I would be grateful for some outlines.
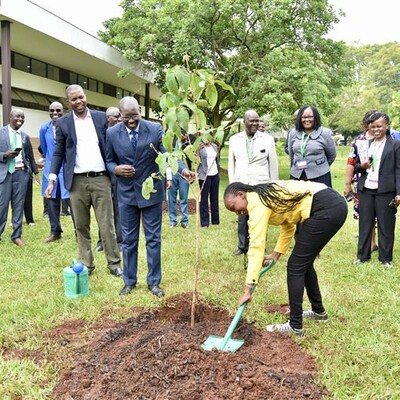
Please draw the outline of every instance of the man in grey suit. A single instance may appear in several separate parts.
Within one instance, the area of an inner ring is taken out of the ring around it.
[[[147,262],[148,266],[147,285],[152,294],[158,297],[164,296],[164,291],[160,288],[161,276],[161,238],[162,216],[162,203],[164,199],[164,193],[163,180],[155,179],[154,186],[155,192],[146,200],[142,195],[142,183],[153,174],[159,174],[159,165],[155,162],[159,152],[166,152],[162,143],[163,131],[158,123],[141,120],[140,108],[136,98],[127,96],[121,99],[119,106],[122,122],[112,127],[107,130],[107,165],[109,172],[115,174],[118,180],[117,190],[120,219],[120,226],[122,235],[123,269],[124,286],[119,295],[126,295],[132,292],[137,283],[138,255],[138,249],[141,220],[146,240]],[[190,178],[191,174],[180,159],[178,172]],[[167,172],[167,189],[171,186],[172,174]]]
[[[10,239],[18,246],[23,246],[26,244],[21,240],[22,232],[23,211],[28,182],[33,171],[36,182],[40,183],[38,176],[38,168],[35,162],[29,135],[22,131],[21,128],[25,120],[25,116],[23,110],[15,109],[10,112],[10,121],[9,125],[0,128],[0,237],[4,231],[8,216],[9,203],[11,202],[13,232]]]
[[[105,153],[106,130],[108,125],[106,114],[100,111],[90,110],[87,106],[87,99],[82,87],[78,85],[70,85],[66,90],[67,99],[72,108],[71,112],[58,119],[56,123],[56,144],[51,163],[48,186],[46,190],[47,197],[51,196],[57,175],[63,165],[65,187],[70,193],[71,208],[74,214],[76,229],[76,234],[81,262],[88,267],[90,275],[95,267],[93,263],[94,259],[92,251],[90,231],[91,209],[93,207],[98,225],[101,232],[104,249],[109,271],[113,275],[119,277],[123,275],[120,266],[121,260],[114,229],[110,177],[106,170]]]
[[[253,185],[268,182],[279,178],[278,167],[278,160],[273,137],[269,133],[258,131],[259,121],[259,117],[256,111],[252,110],[245,111],[244,120],[245,130],[232,136],[229,141],[228,172],[229,182],[241,182],[245,184]],[[246,254],[249,246],[248,227],[248,216],[242,214],[238,216],[238,247],[234,255]]]

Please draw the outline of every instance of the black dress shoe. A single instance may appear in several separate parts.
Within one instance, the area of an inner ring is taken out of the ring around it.
[[[95,265],[91,265],[93,266],[87,267],[88,269],[88,275],[90,276],[93,272],[95,268]]]
[[[162,297],[164,296],[164,292],[163,291],[158,285],[153,285],[155,286],[148,286],[148,287],[152,294],[156,296],[157,297]]]
[[[234,256],[238,256],[246,253],[242,250],[241,249],[237,249],[233,254]]]
[[[59,234],[52,234],[44,239],[43,242],[46,243],[50,243],[61,239],[62,237],[61,233],[57,233]]]
[[[121,277],[123,274],[123,270],[122,272],[121,268],[118,267],[113,270],[110,270],[110,273],[115,276],[117,277]]]
[[[125,285],[121,291],[120,291],[119,295],[126,295],[130,294],[135,287],[135,285]]]
[[[103,251],[103,246],[101,242],[99,243],[95,246],[94,251],[99,252]]]

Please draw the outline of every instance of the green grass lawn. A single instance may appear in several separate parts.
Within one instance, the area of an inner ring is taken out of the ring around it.
[[[108,273],[103,253],[95,253],[97,269],[90,279],[90,296],[76,300],[65,299],[63,285],[63,268],[70,265],[77,252],[71,219],[63,216],[64,239],[47,245],[41,242],[49,233],[49,222],[42,217],[42,200],[37,185],[34,189],[35,226],[24,225],[23,236],[26,246],[19,249],[8,240],[12,229],[7,226],[0,243],[1,264],[0,291],[0,399],[48,399],[56,381],[60,367],[70,362],[68,349],[62,350],[47,338],[50,331],[65,321],[79,319],[85,321],[85,335],[91,337],[91,326],[105,314],[117,320],[132,316],[132,307],[140,306],[149,309],[160,304],[160,300],[150,295],[145,284],[146,268],[144,240],[140,243],[138,288],[130,295],[122,297],[118,295],[123,282]],[[392,270],[384,270],[374,253],[371,262],[355,267],[351,262],[356,258],[357,222],[353,218],[349,204],[349,215],[345,225],[324,250],[316,263],[325,306],[331,318],[327,324],[316,324],[311,321],[305,321],[306,336],[295,339],[302,348],[316,357],[319,367],[320,381],[336,399],[400,399],[400,358],[398,354],[399,340],[400,248],[396,243]],[[244,277],[243,258],[231,256],[237,245],[236,216],[225,209],[220,201],[221,225],[201,232],[200,293],[209,301],[235,312],[237,300],[242,292]],[[189,229],[169,229],[168,218],[164,218],[162,235],[163,273],[162,286],[169,296],[189,291],[193,288],[195,217],[191,215]],[[282,317],[268,313],[263,309],[265,304],[287,303],[286,275],[286,257],[282,257],[278,264],[263,277],[252,303],[243,315],[262,329],[267,323],[284,322]],[[343,191],[345,162],[349,147],[339,147],[337,159],[332,167],[334,186],[339,192]],[[287,155],[280,157],[281,178],[289,178],[289,169]],[[267,251],[272,251],[277,238],[278,229],[270,226]],[[221,195],[227,184],[227,174],[222,172]],[[226,169],[227,149],[223,149],[222,166]],[[93,234],[97,236],[97,227],[93,221]]]

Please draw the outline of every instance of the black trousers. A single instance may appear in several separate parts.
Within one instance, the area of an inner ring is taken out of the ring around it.
[[[396,193],[378,193],[378,190],[365,188],[362,190],[358,190],[359,202],[359,232],[357,257],[362,261],[370,260],[371,252],[372,230],[375,224],[375,217],[378,221],[379,258],[380,262],[391,262],[393,258],[393,251],[395,235],[396,208],[389,205],[390,201],[395,197]]]
[[[292,328],[302,329],[302,308],[304,289],[306,289],[307,295],[311,304],[312,310],[318,313],[323,313],[325,310],[323,306],[317,275],[314,266],[314,260],[329,241],[343,225],[346,219],[348,210],[347,204],[344,198],[332,189],[328,188],[315,194],[313,200],[310,217],[302,223],[302,228],[298,234],[296,240],[293,250],[288,260],[287,269],[287,281],[289,297],[290,311],[290,324]]]
[[[32,174],[29,178],[24,204],[24,211],[25,219],[27,223],[34,223],[33,210],[33,181]]]
[[[219,186],[220,178],[218,174],[211,176],[207,176],[205,180],[199,180],[199,184],[202,189],[201,193],[200,206],[200,221],[202,227],[208,227],[210,223],[210,211],[211,213],[211,224],[216,225],[220,224],[219,213]],[[209,204],[209,199],[210,201],[210,207]]]
[[[238,249],[245,253],[249,252],[248,251],[249,245],[249,235],[248,222],[249,218],[248,215],[243,214],[239,214],[238,217]]]

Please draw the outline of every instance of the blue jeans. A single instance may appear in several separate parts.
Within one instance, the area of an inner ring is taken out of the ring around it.
[[[174,174],[172,178],[172,185],[168,192],[168,211],[170,223],[172,225],[177,225],[177,194],[179,193],[180,206],[181,214],[181,223],[188,223],[189,218],[188,209],[188,203],[189,183],[182,177],[178,174]]]

